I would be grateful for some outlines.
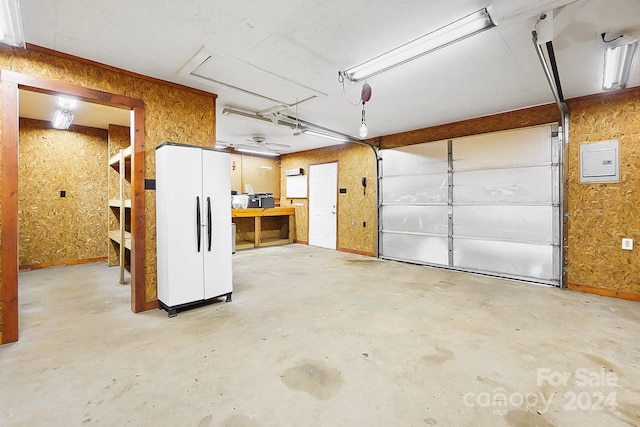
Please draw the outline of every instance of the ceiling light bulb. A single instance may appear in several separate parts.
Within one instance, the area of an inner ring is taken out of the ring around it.
[[[364,101],[362,105],[363,106],[362,111],[361,121],[361,125],[359,129],[359,135],[361,138],[365,138],[368,134],[368,128],[366,124],[366,118],[365,116]]]
[[[367,137],[368,133],[368,128],[365,122],[362,122],[362,123],[359,129],[359,136],[363,138]]]

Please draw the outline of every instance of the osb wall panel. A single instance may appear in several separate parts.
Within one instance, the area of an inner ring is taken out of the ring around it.
[[[39,51],[19,49],[0,48],[0,68],[17,72],[126,96],[143,100],[145,107],[145,178],[155,179],[155,147],[166,141],[172,141],[194,145],[212,147],[215,140],[215,96],[204,94],[122,73],[112,70]],[[156,251],[155,228],[155,192],[148,190],[145,193],[145,228],[146,232],[145,251],[146,261],[145,272],[146,301],[156,300]]]
[[[255,192],[272,193],[276,199],[280,198],[280,163],[278,159],[255,156],[251,156],[242,154],[242,181],[243,187],[242,192],[244,192],[244,185],[250,184]]]
[[[67,131],[51,129],[48,122],[20,118],[18,195],[19,205],[19,266],[25,266],[62,261],[106,257],[107,212],[105,208],[107,201],[107,172],[105,166],[107,159],[107,130],[73,126]],[[66,191],[66,197],[59,196],[62,190]]]
[[[568,150],[568,185],[566,198],[568,206],[568,248],[567,255],[569,284],[583,285],[611,290],[640,293],[640,193],[640,88],[624,92],[570,101],[570,138]],[[579,144],[616,139],[620,141],[620,182],[603,184],[579,184]],[[622,237],[634,238],[636,245],[633,251],[621,250]]]
[[[380,149],[387,149],[428,142],[474,135],[545,124],[560,121],[560,113],[555,103],[492,115],[421,129],[381,137],[377,139]]]
[[[303,168],[305,174],[309,174],[309,165],[338,162],[338,187],[348,190],[345,194],[338,193],[337,228],[337,247],[341,249],[373,254],[377,253],[377,231],[376,158],[372,149],[368,146],[349,144],[285,155],[281,159],[281,169]],[[286,178],[281,173],[281,183],[282,193],[281,206],[286,207],[295,206],[295,239],[304,242],[308,242],[308,199],[286,199]],[[366,177],[368,183],[365,195],[361,183],[362,177]]]
[[[110,124],[108,131],[108,152],[109,158],[119,153],[120,150],[129,147],[131,143],[130,127]],[[119,184],[120,186],[120,173],[110,165],[106,165],[108,176],[108,199],[119,199],[120,195]],[[119,265],[119,246],[107,238],[108,261],[107,262],[109,266],[115,266]],[[108,207],[108,230],[119,230],[119,209]],[[131,190],[130,175],[124,182],[124,195],[125,199],[131,199]]]
[[[251,184],[255,192],[260,192],[273,193],[275,199],[279,199],[280,195],[280,161],[277,159],[234,153],[231,154],[231,189],[241,193],[245,193],[245,184]]]

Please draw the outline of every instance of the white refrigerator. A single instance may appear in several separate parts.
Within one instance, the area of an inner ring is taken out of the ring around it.
[[[232,258],[230,188],[230,157],[229,152],[168,142],[156,148],[156,232],[157,254],[157,291],[161,309],[165,309],[170,317],[175,317],[178,309],[226,296],[226,302],[231,301],[232,289]]]

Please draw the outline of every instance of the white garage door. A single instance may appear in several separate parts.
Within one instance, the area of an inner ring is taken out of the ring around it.
[[[560,264],[559,141],[555,124],[422,144],[381,151],[380,255],[385,258],[521,279],[556,285],[560,284]]]

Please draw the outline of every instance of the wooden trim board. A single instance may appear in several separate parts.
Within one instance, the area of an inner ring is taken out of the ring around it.
[[[372,252],[364,251],[353,249],[338,247],[337,250],[343,252],[350,253],[367,256],[373,257],[375,254]]]
[[[0,250],[2,254],[1,290],[2,312],[2,343],[18,341],[18,179],[18,131],[19,127],[18,110],[18,83],[14,81],[3,81],[6,73],[2,70],[2,91],[1,135],[0,182],[1,190],[0,194],[1,202],[1,237]]]
[[[617,298],[631,301],[640,302],[640,294],[623,291],[614,290],[585,285],[576,284],[572,283],[568,283],[567,288],[570,290],[578,291],[597,295]]]
[[[20,266],[19,269],[21,271],[27,271],[31,270],[44,269],[61,266],[66,266],[79,265],[98,262],[102,262],[107,260],[107,257],[97,257],[93,258],[81,259],[67,260],[63,260],[51,262]]]

